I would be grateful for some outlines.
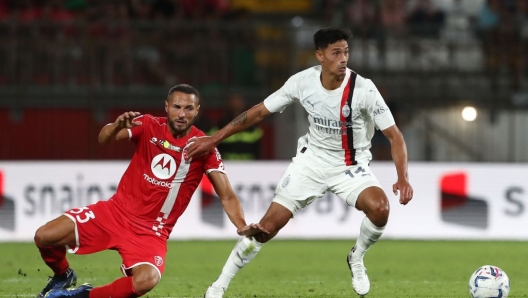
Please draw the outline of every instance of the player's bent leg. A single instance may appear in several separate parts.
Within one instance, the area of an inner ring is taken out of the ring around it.
[[[230,282],[235,275],[256,256],[264,243],[270,240],[277,235],[281,228],[283,228],[292,217],[293,213],[286,207],[276,202],[272,202],[266,213],[259,223],[271,234],[258,233],[252,237],[242,237],[236,244],[226,262],[219,277],[207,290],[204,296],[206,298],[222,298]]]
[[[159,282],[161,278],[160,273],[156,268],[149,264],[142,264],[132,269],[132,280],[134,289],[137,293],[144,294],[152,290]]]
[[[42,246],[58,246],[75,245],[75,223],[71,219],[64,215],[62,215],[40,227],[36,232],[34,238],[36,243]]]
[[[136,291],[133,285],[133,276],[128,277],[123,277],[116,280],[109,284],[101,286],[96,287],[90,290],[91,291],[90,296],[95,298],[104,297],[129,297],[127,298],[136,297],[140,297],[145,293],[140,293]]]
[[[376,243],[381,236],[388,220],[389,212],[389,204],[386,196],[382,189],[376,186],[365,188],[359,195],[355,205],[358,210],[362,210],[366,215],[361,224],[359,236],[355,245],[347,256],[347,263],[352,275],[352,286],[358,295],[363,296],[369,292],[370,288],[370,282],[364,265],[363,258],[366,252],[372,245]]]
[[[54,276],[50,278],[47,284],[36,297],[42,297],[52,289],[65,289],[76,285],[77,277],[73,269],[69,268],[69,264],[66,258],[66,249],[65,245],[75,244],[75,223],[68,217],[63,215],[47,223],[36,231],[34,238],[35,243],[39,250],[42,258],[47,265],[53,270]]]
[[[254,235],[257,241],[261,243],[265,243],[275,237],[278,233],[289,221],[293,216],[293,212],[289,209],[283,205],[276,202],[272,202],[268,209],[266,213],[259,223],[265,229],[270,232],[269,234],[261,233]]]
[[[387,223],[390,209],[388,200],[384,192],[381,188],[374,186],[365,189],[360,193],[358,197],[355,205],[357,209],[363,211],[367,217],[372,223],[378,227],[384,227]]]

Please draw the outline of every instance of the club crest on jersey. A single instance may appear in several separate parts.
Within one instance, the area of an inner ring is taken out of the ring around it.
[[[348,105],[344,105],[342,108],[342,112],[341,110],[343,116],[346,117],[348,117],[350,115],[350,111],[351,111],[349,106]]]
[[[154,262],[158,267],[163,265],[163,259],[159,256],[155,256],[154,258]]]
[[[176,163],[173,157],[168,154],[160,154],[154,157],[151,163],[151,168],[152,172],[157,178],[162,179],[167,179],[173,176],[176,171]]]
[[[288,185],[290,181],[290,176],[288,176],[290,175],[286,176],[282,182],[281,186],[284,188],[286,188]]]

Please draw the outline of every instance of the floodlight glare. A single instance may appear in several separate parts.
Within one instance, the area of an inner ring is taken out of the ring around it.
[[[477,116],[477,111],[474,107],[468,106],[463,109],[461,114],[463,119],[464,120],[470,122],[475,120]]]

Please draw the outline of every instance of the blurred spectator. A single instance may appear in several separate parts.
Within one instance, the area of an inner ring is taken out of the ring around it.
[[[451,44],[466,44],[473,40],[473,35],[472,26],[474,23],[473,17],[468,10],[466,5],[464,5],[463,0],[454,0],[451,7],[446,11],[446,21],[444,34],[444,38]]]
[[[403,0],[381,0],[380,11],[381,24],[382,24],[384,33],[383,36],[386,37],[397,37],[401,36],[405,33],[406,29],[406,9]]]
[[[16,3],[18,19],[19,20],[23,22],[32,22],[38,20],[41,14],[41,7],[36,0],[18,0]]]
[[[521,84],[524,82],[525,88],[528,88],[528,83],[527,79],[528,71],[528,58],[526,54],[528,51],[528,1],[524,0],[516,0],[516,13],[515,18],[516,24],[519,30],[518,32],[519,46],[519,53],[525,53],[520,55],[519,68]]]
[[[178,0],[153,0],[149,1],[143,0],[127,0],[127,4],[129,8],[129,12],[132,18],[138,19],[149,20],[147,19],[156,20],[166,20],[183,17],[183,5],[182,1]]]
[[[232,61],[234,68],[234,72],[231,76],[231,80],[234,85],[248,87],[254,86],[256,83],[255,68],[256,70],[255,49],[257,41],[255,37],[256,32],[252,23],[250,11],[246,9],[236,9],[228,14],[226,17],[227,20],[235,25],[226,37],[227,42],[230,43],[230,60]]]
[[[431,0],[417,0],[409,15],[408,22],[410,29],[410,33],[415,36],[419,37],[434,38],[438,38],[441,30],[445,22],[445,13],[437,8],[434,3],[431,2]]]
[[[500,20],[498,28],[497,37],[496,54],[498,59],[497,64],[498,70],[505,69],[511,74],[511,87],[515,90],[519,89],[521,76],[520,72],[521,70],[521,58],[522,54],[519,41],[519,28],[516,23],[515,18],[515,10],[514,1],[510,1],[510,3],[506,2],[499,6]]]
[[[403,37],[406,33],[406,12],[403,0],[381,0],[379,8],[379,15],[381,26],[377,26],[377,33],[375,36],[377,40],[380,62],[382,65],[386,63],[387,57],[387,43],[390,39]]]
[[[375,5],[375,1],[363,0],[329,0],[320,2],[323,21],[328,25],[338,27],[351,27],[354,36],[359,36],[363,38],[368,38],[368,34],[371,33],[372,27],[377,24],[377,13]]]
[[[324,24],[327,26],[331,26],[338,27],[343,25],[343,17],[342,10],[343,12],[342,6],[345,2],[349,4],[350,0],[341,1],[339,0],[320,0],[319,5],[322,12],[321,16]]]
[[[10,9],[7,0],[0,0],[0,21],[4,21],[7,20],[10,14]]]
[[[486,0],[483,4],[478,16],[476,29],[479,37],[481,40],[485,56],[485,63],[488,73],[495,73],[497,66],[497,57],[498,29],[500,21],[500,11],[501,9],[499,0]]]
[[[253,126],[245,130],[235,134],[225,140],[220,144],[217,147],[225,160],[253,160],[261,158],[261,140],[263,136],[263,129],[257,126]],[[234,93],[230,97],[227,104],[225,112],[217,126],[209,131],[208,135],[212,134],[231,122],[231,120],[247,110],[245,101],[242,95]]]
[[[499,77],[503,71],[508,71],[511,75],[511,84],[513,89],[519,89],[521,83],[523,58],[522,45],[519,41],[521,27],[518,25],[520,12],[512,3],[498,0],[488,0],[484,2],[478,17],[477,28],[483,47],[485,55],[485,70],[492,80],[493,86],[497,86]],[[519,8],[522,8],[522,3]]]
[[[346,23],[352,28],[352,32],[355,36],[363,38],[370,38],[372,35],[374,26],[378,25],[376,9],[375,5],[373,1],[365,0],[354,0],[354,1],[345,6],[344,15]]]
[[[221,18],[225,13],[229,11],[229,0],[181,0],[183,5],[184,12],[184,16],[189,19],[198,20],[217,20]]]

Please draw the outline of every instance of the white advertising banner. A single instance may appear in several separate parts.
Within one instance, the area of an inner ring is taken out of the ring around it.
[[[414,199],[406,206],[399,205],[398,198],[392,192],[392,185],[397,178],[393,163],[374,163],[370,166],[389,198],[391,209],[389,222],[383,238],[404,239],[501,239],[528,240],[528,234],[522,227],[528,226],[528,216],[525,206],[528,200],[528,165],[492,164],[410,163],[409,168],[410,181],[414,189]],[[111,198],[129,162],[73,162],[0,162],[0,241],[30,241],[38,227],[58,216],[68,209],[87,205]],[[364,214],[346,205],[337,197],[328,193],[296,215],[277,237],[282,238],[321,239],[348,239],[357,237]],[[267,162],[226,162],[226,169],[232,185],[242,202],[247,222],[258,222],[273,199],[274,190],[288,164],[283,161]],[[187,210],[182,216],[172,232],[171,239],[233,239],[237,237],[235,229],[223,212],[219,201],[211,190],[210,185],[205,179],[197,190]]]

